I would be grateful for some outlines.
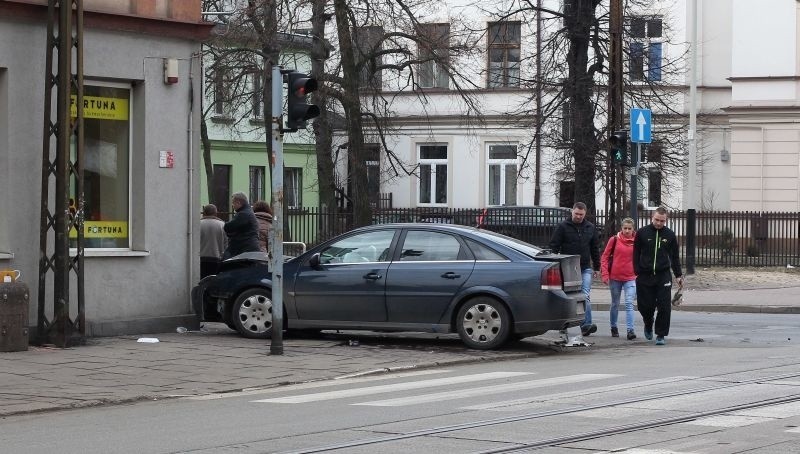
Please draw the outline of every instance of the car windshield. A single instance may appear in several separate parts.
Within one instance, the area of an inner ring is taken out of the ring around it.
[[[476,229],[472,231],[480,236],[487,238],[516,250],[521,253],[533,258],[545,252],[545,250],[526,242],[504,235],[487,230]]]

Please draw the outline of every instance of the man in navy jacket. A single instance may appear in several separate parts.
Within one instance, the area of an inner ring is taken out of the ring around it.
[[[572,209],[571,219],[566,220],[558,225],[552,236],[549,247],[555,253],[580,255],[580,263],[582,271],[582,289],[585,296],[585,318],[581,328],[582,335],[587,336],[597,331],[597,327],[592,322],[592,315],[590,297],[592,279],[598,275],[600,263],[599,241],[596,228],[593,224],[585,219],[587,206],[582,202],[576,202]]]

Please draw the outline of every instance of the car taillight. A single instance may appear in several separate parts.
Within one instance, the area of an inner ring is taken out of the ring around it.
[[[554,265],[542,270],[541,279],[541,286],[543,290],[558,290],[562,289],[563,281],[561,271],[559,265]]]

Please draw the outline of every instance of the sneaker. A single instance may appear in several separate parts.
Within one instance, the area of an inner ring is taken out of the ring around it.
[[[582,337],[583,336],[588,336],[593,333],[597,331],[597,326],[594,324],[592,324],[581,328]]]
[[[628,330],[627,333],[627,339],[629,340],[633,340],[637,337],[634,331],[635,330]]]
[[[665,340],[663,336],[659,336],[656,338],[655,345],[665,345]]]
[[[618,327],[611,327],[611,336],[614,337],[619,337]]]
[[[650,330],[646,328],[644,330],[644,338],[648,340],[653,340],[653,330]]]

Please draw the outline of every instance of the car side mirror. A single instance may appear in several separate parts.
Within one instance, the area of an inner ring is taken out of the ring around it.
[[[315,253],[310,257],[309,262],[308,261],[310,267],[315,268],[319,268],[320,266],[320,255],[319,253]]]

